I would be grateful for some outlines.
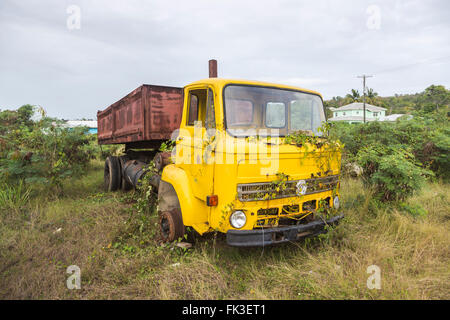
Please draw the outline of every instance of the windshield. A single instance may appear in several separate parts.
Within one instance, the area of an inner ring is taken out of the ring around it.
[[[225,87],[224,95],[224,99],[226,126],[228,132],[234,136],[265,135],[277,134],[284,136],[290,133],[301,130],[320,135],[322,134],[317,130],[325,119],[322,100],[318,95],[290,90],[255,86],[229,85]]]

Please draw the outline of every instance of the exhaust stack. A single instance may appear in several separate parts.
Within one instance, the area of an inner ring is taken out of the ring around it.
[[[209,78],[217,78],[217,60],[213,59],[209,60]]]

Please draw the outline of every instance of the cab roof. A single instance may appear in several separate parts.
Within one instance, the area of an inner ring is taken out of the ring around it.
[[[299,87],[292,86],[280,84],[266,82],[251,80],[234,79],[214,78],[207,78],[205,79],[199,80],[191,83],[186,86],[196,85],[200,85],[209,84],[216,87],[223,87],[229,84],[238,84],[249,85],[260,86],[273,87],[283,89],[297,90],[318,95],[323,99],[322,95],[319,92]]]

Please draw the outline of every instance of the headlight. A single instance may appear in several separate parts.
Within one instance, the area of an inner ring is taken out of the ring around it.
[[[233,227],[237,229],[239,229],[243,227],[246,223],[246,216],[244,212],[240,211],[235,211],[230,217],[230,222]]]
[[[339,199],[338,195],[337,197],[336,195],[333,200],[333,206],[335,209],[339,209],[340,204]]]

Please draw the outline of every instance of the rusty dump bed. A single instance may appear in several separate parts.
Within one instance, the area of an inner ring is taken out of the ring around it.
[[[170,139],[172,132],[179,128],[181,120],[183,104],[183,88],[149,85],[142,85],[123,98],[113,104],[104,110],[97,112],[98,130],[98,144],[113,144],[132,143],[149,142],[157,140],[165,140]]]

